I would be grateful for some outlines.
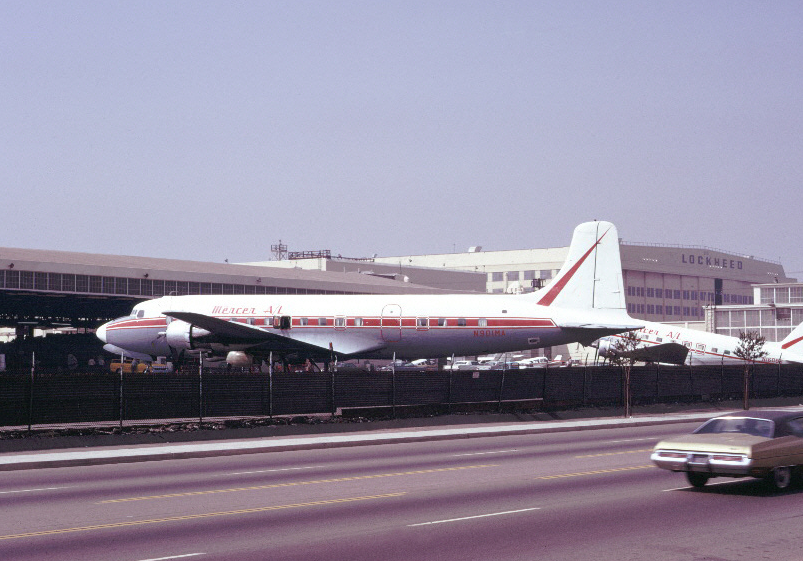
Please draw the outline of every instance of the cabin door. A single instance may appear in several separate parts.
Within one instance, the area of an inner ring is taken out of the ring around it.
[[[384,341],[393,342],[401,340],[401,306],[394,304],[389,304],[383,307],[380,323],[381,332],[381,336]]]

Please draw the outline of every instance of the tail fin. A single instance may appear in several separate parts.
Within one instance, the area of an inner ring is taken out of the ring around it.
[[[788,350],[803,355],[803,323],[800,323],[781,343],[781,348],[784,350]]]
[[[565,263],[551,283],[532,295],[538,305],[586,309],[594,308],[598,309],[625,310],[625,303],[618,233],[616,228],[611,222],[586,222],[576,227]]]

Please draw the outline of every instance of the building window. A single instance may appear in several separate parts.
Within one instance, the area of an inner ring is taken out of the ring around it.
[[[674,299],[676,300],[680,300],[681,298],[681,291],[679,290],[674,290]],[[677,315],[679,315],[678,313]]]
[[[655,297],[655,289],[652,287],[647,287],[646,290],[646,296],[649,297]]]
[[[511,271],[507,272],[507,280],[510,281],[518,281],[520,277],[520,275],[519,271]]]
[[[655,313],[658,315],[663,315],[663,305],[656,305],[655,309],[656,311]]]
[[[493,273],[490,273],[492,282],[500,282],[504,281],[504,273],[502,272],[492,272]]]
[[[523,279],[526,280],[534,280],[536,277],[536,271],[532,270],[525,270],[527,271],[523,271]]]

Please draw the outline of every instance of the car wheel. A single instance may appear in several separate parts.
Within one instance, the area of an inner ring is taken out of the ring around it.
[[[782,490],[787,488],[790,486],[792,478],[792,468],[789,466],[780,466],[773,469],[767,477],[769,483],[777,490]]]
[[[709,479],[710,475],[704,473],[692,472],[686,472],[686,476],[689,483],[693,486],[699,488],[704,487]]]

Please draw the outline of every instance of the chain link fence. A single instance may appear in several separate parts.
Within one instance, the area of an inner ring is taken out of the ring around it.
[[[593,405],[623,405],[623,372],[618,366],[591,366],[518,370],[462,371],[429,371],[425,370],[381,371],[345,370],[334,372],[229,372],[200,368],[168,373],[62,373],[51,369],[20,374],[0,372],[0,431],[73,423],[118,426],[216,418],[350,413],[357,414],[362,410],[375,409],[390,417],[411,406],[439,411],[520,409],[552,410]],[[716,401],[742,398],[743,367],[675,367],[651,365],[631,369],[633,404]],[[755,365],[751,375],[751,397],[803,396],[803,368],[795,365]]]

